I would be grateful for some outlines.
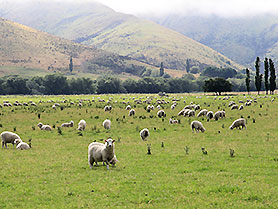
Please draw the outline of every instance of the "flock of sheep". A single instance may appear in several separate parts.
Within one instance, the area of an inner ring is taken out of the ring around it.
[[[109,165],[115,165],[118,161],[115,154],[114,145],[115,140],[110,138],[106,140],[105,139],[105,143],[93,142],[88,146],[88,162],[91,169],[95,163],[97,165],[98,162],[103,162],[109,170]],[[217,121],[226,117],[226,112],[223,110],[216,111],[215,113],[206,109],[201,109],[201,106],[198,104],[194,104],[191,102],[190,104],[185,106],[176,116],[195,117],[196,114],[198,119],[199,118],[203,117],[207,119],[207,121],[213,120]],[[16,145],[16,149],[22,150],[31,148],[30,144],[23,142],[21,138],[16,133],[5,131],[1,133],[2,144],[2,148],[6,147],[7,149],[7,144],[10,143]],[[162,99],[157,99],[156,103],[158,104],[156,108],[158,109],[157,114],[157,118],[166,118],[166,113],[162,106],[165,104],[169,104],[171,100],[170,101],[166,101]],[[149,104],[144,108],[148,112],[154,111],[155,109],[154,105],[151,104],[152,102],[150,98],[148,98],[142,102],[142,98],[138,99],[133,98],[136,104],[140,104],[144,103]],[[231,129],[240,128],[238,129],[246,128],[246,120],[243,118],[239,118],[233,122],[229,128]],[[190,126],[192,132],[197,131],[205,132],[206,130],[201,122],[195,119]],[[147,127],[140,131],[140,137],[144,142],[150,136],[150,132]],[[125,109],[129,111],[128,116],[135,116],[136,112],[131,106],[130,104],[123,101],[122,104],[128,104]],[[40,122],[37,125],[40,130],[47,131],[52,131],[51,125],[45,125]],[[244,108],[243,105],[238,106],[235,102],[231,101],[228,106],[233,110],[241,110]],[[77,130],[81,131],[85,131],[86,127],[86,121],[82,119],[78,124]],[[102,124],[104,129],[111,129],[111,120],[105,119]],[[15,102],[14,105],[19,106],[23,105],[28,106],[28,105],[37,106],[34,102],[24,103]],[[71,122],[61,124],[61,127],[74,127],[74,121],[69,121]],[[170,118],[169,121],[170,124],[179,124],[181,120]],[[245,102],[245,106],[250,106],[253,102],[256,103],[257,101],[255,97],[253,100],[248,100]],[[172,99],[171,110],[175,109],[177,106],[177,99]],[[107,104],[104,108],[104,111],[112,111],[112,106]],[[6,106],[9,107],[13,105],[8,102],[4,100],[3,106],[0,107]],[[213,99],[218,99],[227,100],[231,97],[216,97]],[[55,103],[52,107],[54,110],[61,105],[58,103]],[[78,104],[79,108],[83,105],[81,100]],[[102,99],[99,99],[99,102],[106,102]],[[243,103],[243,101],[239,101],[239,103]],[[71,102],[70,104],[72,105],[75,103]],[[199,111],[197,115],[197,111]]]

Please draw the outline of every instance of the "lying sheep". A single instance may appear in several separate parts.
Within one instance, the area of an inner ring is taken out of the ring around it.
[[[157,113],[157,115],[159,118],[166,117],[166,112],[165,114],[164,110],[159,110]]]
[[[212,111],[208,111],[207,115],[206,116],[208,120],[211,120],[213,117],[213,112]]]
[[[86,121],[82,119],[82,120],[79,121],[77,130],[82,131],[84,131],[86,127]]]
[[[197,116],[198,117],[206,116],[208,111],[209,110],[204,109],[200,111]]]
[[[236,120],[235,120],[229,128],[232,130],[235,128],[240,128],[240,125],[243,129],[243,126],[246,130],[246,120],[244,118],[240,118]]]
[[[135,110],[133,109],[132,108],[129,112],[129,116],[134,116],[135,114]]]
[[[23,142],[22,141],[21,139],[17,139],[13,142],[16,144],[16,149],[21,150],[25,150],[30,149],[30,147],[27,143]]]
[[[90,168],[94,168],[93,167],[94,162],[97,166],[98,165],[97,162],[101,162],[106,163],[107,169],[109,169],[109,163],[111,162],[115,164],[117,160],[115,155],[114,148],[114,144],[115,140],[110,139],[106,139],[108,140],[105,140],[105,144],[100,143],[96,142],[91,143],[88,147],[88,161]]]
[[[73,127],[74,123],[75,122],[71,121],[68,123],[64,123],[60,126],[63,127]]]
[[[106,130],[107,129],[111,129],[111,121],[107,119],[105,121],[104,119],[103,126]]]
[[[4,145],[7,149],[7,143],[12,143],[13,145],[14,146],[16,138],[17,140],[18,138],[21,142],[21,138],[16,134],[12,132],[6,131],[5,131],[1,133],[2,144],[2,148],[4,148]]]
[[[52,128],[48,125],[43,125],[40,121],[37,126],[42,130],[48,131],[52,131]]]
[[[203,125],[200,121],[193,121],[191,124],[192,131],[194,134],[194,130],[195,128],[196,132],[199,132],[201,129],[202,132],[206,132],[204,131],[206,130]]]
[[[150,133],[148,129],[146,128],[142,129],[140,132],[140,136],[143,141],[147,140],[147,139],[150,135]]]

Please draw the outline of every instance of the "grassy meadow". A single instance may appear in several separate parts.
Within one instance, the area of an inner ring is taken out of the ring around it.
[[[257,102],[241,110],[232,110],[228,107],[229,101],[245,101],[254,97],[241,95],[231,97],[227,100],[214,99],[214,96],[196,96],[180,94],[161,98],[156,95],[89,95],[67,96],[0,96],[0,104],[7,100],[12,104],[16,101],[22,102],[34,101],[38,106],[22,106],[4,107],[0,109],[0,131],[14,131],[26,142],[32,138],[32,150],[17,150],[9,143],[7,149],[0,149],[0,208],[278,208],[278,109],[277,100],[271,101],[276,96],[268,97],[258,97]],[[101,143],[109,137],[115,139],[115,151],[119,162],[108,170],[103,165],[89,169],[87,155],[88,145],[95,140]],[[180,110],[191,102],[201,105],[201,109],[207,109],[215,112],[219,109],[225,109],[227,117],[218,121],[198,118],[203,124],[206,129],[206,133],[192,133],[189,123],[198,117],[190,118],[176,115]],[[157,106],[156,99],[164,99],[169,104],[161,104],[167,115],[164,120],[156,117],[157,108],[148,114],[145,109],[147,103],[135,104],[136,99],[146,100],[148,96],[152,99],[151,103]],[[247,130],[230,130],[229,127],[233,121],[242,116],[247,119]],[[150,131],[150,136],[147,141],[141,141],[138,131],[147,127]],[[39,130],[37,126],[38,122],[56,127],[51,133]],[[71,128],[62,128],[62,135],[58,134],[57,127],[64,123],[72,120],[76,124]],[[108,102],[109,97],[113,108],[111,112],[104,112],[103,108],[107,103],[98,102],[98,96]],[[80,119],[85,119],[87,123],[86,130],[82,132],[82,136],[76,129]],[[130,104],[137,114],[133,117],[129,117],[123,101]],[[112,128],[106,131],[102,126],[102,122],[109,118],[112,122]],[[171,116],[181,120],[180,124],[168,124]],[[174,98],[178,99],[177,106],[173,111],[170,107]],[[55,110],[51,108],[56,101],[64,108]],[[151,144],[151,155],[147,155],[147,144]],[[235,157],[230,157],[230,148],[235,150]],[[204,155],[201,150],[203,146],[209,154]],[[80,109],[77,104],[81,98],[83,105]],[[70,101],[74,101],[76,105],[70,105]],[[187,155],[185,149],[186,145],[189,149]]]

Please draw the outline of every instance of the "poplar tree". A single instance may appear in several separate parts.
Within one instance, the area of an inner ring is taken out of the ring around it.
[[[264,75],[260,74],[260,59],[258,56],[255,63],[256,74],[255,77],[255,85],[258,92],[258,95],[261,89],[262,78],[263,76]]]
[[[276,80],[275,69],[273,61],[270,59],[269,58],[269,63],[270,77],[269,82],[270,80],[270,88],[269,88],[271,93],[274,94],[274,90],[276,89]]]
[[[245,80],[246,84],[246,88],[249,95],[250,92],[250,81],[251,83],[250,76],[250,72],[248,68],[246,68],[246,78]]]
[[[269,88],[269,84],[268,80],[269,74],[269,65],[268,58],[265,58],[264,65],[264,72],[265,76],[264,74],[265,82],[265,88],[266,94],[268,94]]]

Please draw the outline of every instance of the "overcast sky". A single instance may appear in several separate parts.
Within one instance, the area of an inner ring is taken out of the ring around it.
[[[260,13],[278,13],[278,0],[96,0],[107,5],[117,11],[126,13],[135,14],[147,13],[156,14],[174,13],[191,14],[214,14],[224,16],[252,15]]]

